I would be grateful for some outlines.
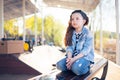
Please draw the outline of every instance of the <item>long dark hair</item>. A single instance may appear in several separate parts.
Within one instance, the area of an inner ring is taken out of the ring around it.
[[[85,22],[84,26],[88,24],[89,20],[89,19],[85,13],[81,10],[76,10],[71,13],[69,22],[66,33],[64,41],[66,47],[67,46],[71,46],[72,44],[72,38],[73,32],[75,29],[71,24],[71,20],[72,14],[76,13],[80,13],[84,20],[85,18],[86,22]]]

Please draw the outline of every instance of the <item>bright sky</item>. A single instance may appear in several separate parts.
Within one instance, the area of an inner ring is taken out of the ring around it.
[[[116,32],[116,21],[115,6],[115,0],[103,0],[102,5],[102,29],[106,31]],[[67,24],[69,19],[69,17],[71,13],[73,10],[63,9],[64,8],[59,8],[45,7],[47,8],[43,9],[44,14],[47,15],[45,14],[50,14],[54,16],[55,16],[55,18],[59,19],[65,24]],[[94,14],[98,14],[94,17],[98,17],[96,18],[101,19],[99,18],[100,14],[100,11],[98,10],[99,11]],[[100,24],[100,20],[99,19],[96,23],[95,21],[96,24]],[[95,9],[99,9],[99,5],[98,8]],[[120,32],[120,28],[119,26],[119,30]],[[96,20],[97,19],[93,20],[96,21]],[[120,10],[120,5],[119,8]],[[120,15],[119,18],[120,20]],[[120,1],[119,2],[120,4]]]
[[[60,21],[67,27],[70,15],[73,10],[71,10],[60,8],[47,7],[43,7],[39,12],[39,14],[37,15],[41,16],[45,16],[50,15],[54,17],[56,19],[54,20],[59,20]],[[23,31],[22,32],[22,27],[20,27],[19,30],[20,32],[18,33],[22,33]],[[21,26],[24,24],[21,24],[21,21],[17,23],[19,24],[17,25],[21,25]]]
[[[53,17],[57,20],[61,20],[62,23],[67,24],[68,24],[69,19],[70,15],[73,10],[71,10],[60,8],[47,7],[43,9],[43,13],[45,17],[45,15],[50,15],[55,16]]]
[[[51,15],[55,17],[55,19],[60,20],[63,24],[68,25],[69,18],[71,13],[73,10],[71,10],[60,8],[46,7],[44,9],[43,7],[43,12],[44,16],[47,15]],[[108,10],[110,11],[106,10],[107,11],[109,12],[103,12],[102,17],[102,29],[108,31],[115,32],[116,30],[116,25],[114,24],[116,24],[115,20],[116,20],[114,15],[112,13],[114,12],[112,10]],[[99,21],[95,23],[97,23],[97,24],[101,22]],[[98,14],[99,16],[99,11]]]
[[[46,15],[51,15],[55,17],[55,19],[56,19],[60,20],[63,24],[68,25],[69,18],[71,13],[73,10],[65,9],[61,8],[57,8],[53,7],[55,8],[51,7],[44,7],[43,10],[44,17]],[[110,9],[112,10],[108,9],[107,10],[103,10],[102,15],[102,29],[107,31],[116,32],[116,23],[115,12],[114,11],[116,10]],[[98,25],[96,26],[101,26],[97,24],[101,24],[100,23],[100,20],[97,21],[97,23],[95,19],[95,24],[96,24]],[[98,17],[98,20],[100,15],[99,12],[98,10],[96,17]]]
[[[61,22],[65,23],[63,24],[68,24],[69,17],[71,13],[73,10],[65,9],[66,8],[54,7],[46,7],[48,6],[41,1],[43,0],[37,0],[37,3],[36,4],[38,8],[40,11],[40,12],[43,16],[50,15],[54,16],[55,19],[61,20]],[[35,2],[33,2],[33,3],[34,3]],[[33,1],[33,0],[32,0],[32,1]]]

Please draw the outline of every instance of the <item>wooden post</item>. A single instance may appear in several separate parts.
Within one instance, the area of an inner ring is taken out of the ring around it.
[[[25,0],[22,0],[22,4],[23,8],[22,11],[23,9],[23,41],[25,41],[26,30],[25,29]]]
[[[120,64],[120,39],[119,32],[120,20],[119,21],[120,18],[119,13],[120,15],[119,9],[120,5],[119,7],[119,0],[115,0],[115,4],[116,12],[116,32],[117,36],[116,43],[116,62],[119,66]]]
[[[34,21],[35,25],[34,24],[35,27],[35,46],[37,46],[37,21],[36,10],[38,9],[35,9],[35,13],[34,17],[35,19],[35,23]],[[35,6],[37,1],[38,0],[35,0]]]
[[[43,5],[41,6],[41,10],[42,22],[42,31],[41,35],[42,33],[41,39],[42,37],[42,42],[41,42],[43,46],[45,38],[44,35],[44,22],[43,9]]]
[[[4,8],[3,3],[4,5],[4,0],[0,0],[0,39],[3,38],[4,34]]]
[[[103,54],[103,39],[102,26],[102,1],[100,1],[100,52],[102,56]]]

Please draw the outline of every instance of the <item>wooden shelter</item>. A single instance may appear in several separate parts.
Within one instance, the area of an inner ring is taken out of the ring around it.
[[[8,20],[16,18],[23,17],[23,34],[25,37],[25,30],[24,32],[25,28],[25,16],[27,15],[34,14],[36,10],[37,12],[38,10],[35,5],[30,1],[32,0],[0,0],[0,24],[1,22],[0,27],[0,38],[3,38],[4,36],[4,27],[3,29],[4,24],[3,26],[5,20]]]
[[[43,2],[44,2],[48,5],[46,6],[58,7],[70,9],[79,9],[83,10],[87,12],[90,12],[95,9],[98,4],[99,4],[100,0],[43,0]]]
[[[1,59],[0,57],[1,61],[0,59],[2,65],[1,66],[5,69],[3,70],[2,68],[0,69],[4,71],[5,70],[8,71],[8,67],[10,68],[9,70],[10,74],[12,72],[11,69],[10,71],[11,67],[9,64],[13,64],[11,63],[9,63],[15,61],[15,67],[19,67],[19,69],[18,68],[14,68],[14,66],[12,66],[13,69],[16,70],[16,69],[20,71],[16,71],[22,73],[23,73],[23,70],[26,72],[24,73],[31,73],[40,74],[41,70],[40,71],[40,72],[36,69],[41,68],[39,69],[44,69],[40,67],[43,67],[44,67],[42,63],[42,66],[40,65],[39,64],[40,63],[39,61],[43,61],[38,59],[42,59],[43,59],[43,60],[47,61],[49,60],[44,60],[46,59],[49,59],[50,61],[50,58],[46,58],[46,56],[44,53],[46,53],[44,52],[39,52],[40,48],[39,47],[35,47],[38,49],[34,49],[38,51],[37,54],[36,53],[35,55],[36,51],[34,51],[35,53],[33,54],[22,54],[21,56],[17,54],[16,55],[12,55],[8,56],[7,54],[5,55],[0,55]],[[0,24],[1,22],[0,27],[0,38],[3,37],[4,33],[2,32],[4,32],[3,28],[4,20],[8,20],[14,18],[21,17],[22,15],[24,20],[25,15],[27,15],[31,14],[35,12],[36,8],[31,2],[30,0],[0,0]],[[70,9],[81,9],[87,12],[90,12],[95,9],[98,4],[99,4],[100,0],[43,0],[48,6],[57,7],[65,8]],[[116,73],[119,78],[119,75],[117,73],[119,73],[120,71],[119,71],[120,69],[118,65],[116,68],[116,65],[112,63],[109,67],[107,78],[111,77],[110,78],[111,80],[114,76],[116,77],[115,75],[112,76],[111,72]],[[119,42],[117,42],[118,44],[115,44],[118,46],[117,49],[117,61],[118,63],[116,64],[120,64],[120,55],[119,48]],[[116,17],[117,22],[117,26],[116,26],[118,30],[117,33],[119,33],[119,26],[120,22],[119,21],[119,14],[117,14],[117,19]],[[116,13],[119,13],[119,0],[116,0]],[[44,58],[44,57],[39,58],[38,54],[41,54],[40,56],[43,55],[45,55],[45,58],[45,59]],[[35,67],[37,66],[35,65],[38,60],[38,67],[39,68]],[[47,52],[46,49],[46,48],[40,50],[42,51],[42,50]],[[3,64],[3,61],[9,61],[11,62],[6,63],[4,62]],[[50,49],[47,50],[49,51],[48,53],[52,53],[54,52],[50,52]],[[27,64],[28,62],[28,65],[24,64],[25,62],[25,60]],[[21,67],[18,66],[21,65],[25,65]],[[119,37],[116,38],[118,38],[117,40],[119,41]],[[32,64],[32,60],[33,62],[33,65],[29,65]],[[3,65],[6,66],[7,66],[7,67],[3,67]],[[25,71],[25,70],[28,70],[28,72]],[[52,55],[50,54],[46,54],[49,55]],[[26,24],[22,25],[25,26],[25,25]],[[24,22],[25,24],[25,19]],[[52,58],[51,61],[53,60]],[[34,60],[32,59],[35,59],[35,60]],[[37,61],[36,61],[36,59],[37,59]],[[30,61],[31,63],[29,63]],[[50,56],[47,56],[48,57]],[[20,65],[17,65],[18,64]],[[114,67],[111,67],[112,66]],[[32,72],[29,72],[30,71]]]
[[[22,5],[23,1],[24,0],[5,0],[3,1],[4,5],[4,20],[7,20],[15,18],[22,17],[23,15],[23,3]],[[25,15],[28,15],[36,13],[35,12],[36,7],[35,6],[30,0],[25,0]]]

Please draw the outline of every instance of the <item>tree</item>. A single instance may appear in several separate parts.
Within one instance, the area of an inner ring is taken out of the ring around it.
[[[44,28],[45,32],[44,30],[45,34],[45,38],[46,38],[48,43],[51,42],[55,43],[53,44],[55,45],[62,46],[63,36],[64,38],[63,33],[65,26],[64,25],[59,22],[61,21],[55,20],[53,16],[46,16],[44,20],[44,24],[45,30]]]
[[[8,20],[4,22],[4,31],[7,35],[8,36],[14,36],[18,35],[18,26],[15,26],[16,20],[17,19],[10,19],[12,20]]]
[[[35,30],[35,17],[33,16],[27,19],[26,20],[26,29],[30,29],[32,32],[33,34]],[[37,25],[37,34],[40,34],[41,32],[42,20],[42,18],[37,17],[37,21],[36,19]]]

